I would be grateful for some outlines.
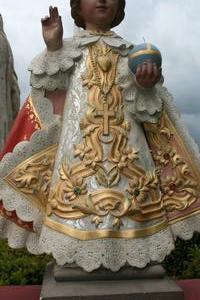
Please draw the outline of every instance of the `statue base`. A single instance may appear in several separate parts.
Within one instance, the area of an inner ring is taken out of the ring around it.
[[[47,265],[41,293],[40,300],[108,300],[114,299],[115,300],[184,300],[183,292],[176,284],[175,282],[167,277],[163,268],[159,265],[150,266],[144,269],[139,269],[128,266],[126,266],[116,273],[110,271],[103,268],[90,273],[86,272],[74,264],[61,267],[51,263]]]

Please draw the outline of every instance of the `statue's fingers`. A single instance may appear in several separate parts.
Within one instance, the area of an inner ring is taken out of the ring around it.
[[[151,79],[154,75],[153,64],[151,60],[150,59],[147,63],[147,72],[148,78],[150,78]]]
[[[146,78],[147,74],[148,66],[147,67],[148,64],[146,60],[142,65],[141,77],[144,78]]]
[[[44,16],[46,17],[41,18],[41,20],[45,20],[49,19],[49,16]]]
[[[142,67],[141,65],[138,65],[137,68],[135,76],[136,74],[136,78],[140,78],[141,77]]]
[[[155,78],[158,76],[159,72],[159,70],[156,64],[154,62],[153,67],[153,74]]]
[[[41,19],[42,26],[43,24],[44,26],[49,24],[50,20],[50,17],[49,16],[45,16],[45,17]]]
[[[53,17],[53,7],[51,6],[49,6],[49,15],[52,20]]]
[[[154,62],[153,69],[153,73],[155,81],[159,81],[161,77],[162,72],[162,68],[158,68],[158,67]]]
[[[54,7],[52,11],[52,16],[53,20],[57,20],[59,18],[59,14],[58,9],[57,7]]]

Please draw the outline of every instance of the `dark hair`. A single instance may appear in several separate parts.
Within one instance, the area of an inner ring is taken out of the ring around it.
[[[85,25],[84,21],[80,15],[79,13],[80,9],[80,4],[81,0],[70,0],[71,9],[71,13],[73,20],[74,18],[75,24],[79,27],[81,27],[85,29]],[[125,16],[125,9],[126,1],[124,0],[119,0],[119,7],[118,12],[116,16],[111,25],[111,28],[116,26],[120,24],[124,18]]]

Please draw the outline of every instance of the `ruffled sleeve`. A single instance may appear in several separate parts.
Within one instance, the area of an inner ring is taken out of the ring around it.
[[[162,113],[163,109],[163,105],[162,94],[161,92],[163,87],[162,87],[161,83],[158,83],[155,87],[151,88],[143,88],[139,86],[132,80],[132,83],[130,87],[126,90],[125,90],[124,94],[128,108],[128,109],[134,116],[138,121],[143,122],[147,122],[156,123],[160,117]]]
[[[68,85],[71,71],[72,71],[76,61],[81,57],[82,53],[81,51],[75,43],[73,39],[66,39],[63,43],[63,47],[57,51],[51,52],[46,50],[34,58],[30,65],[28,69],[31,73],[30,83],[33,88],[39,89],[43,88],[47,90],[66,89]]]

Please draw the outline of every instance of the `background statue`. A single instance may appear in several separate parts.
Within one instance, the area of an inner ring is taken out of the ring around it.
[[[14,68],[14,65],[12,51],[3,28],[3,20],[0,14],[0,150],[2,150],[5,140],[8,133],[19,110],[20,104],[20,93],[18,85],[17,78]]]

